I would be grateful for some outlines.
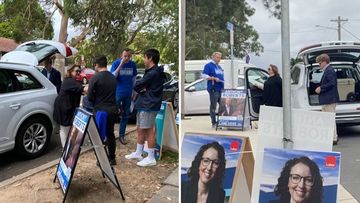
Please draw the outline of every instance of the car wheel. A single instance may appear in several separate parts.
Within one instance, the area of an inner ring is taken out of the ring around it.
[[[23,123],[20,128],[17,134],[16,139],[16,149],[18,153],[27,158],[33,158],[37,157],[43,153],[46,149],[50,141],[51,131],[51,123],[43,118],[32,118]]]
[[[174,109],[178,109],[179,99],[179,93],[177,90],[173,96],[172,100],[172,104]]]
[[[88,82],[87,78],[85,76],[82,80],[83,84],[87,84]]]
[[[351,93],[348,93],[347,97],[347,101],[352,102],[356,101],[356,96],[354,92],[349,92]]]

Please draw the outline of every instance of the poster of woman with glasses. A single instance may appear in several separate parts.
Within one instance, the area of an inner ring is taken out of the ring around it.
[[[212,203],[223,203],[229,201],[234,181],[235,174],[237,173],[237,168],[239,165],[239,159],[243,150],[243,142],[242,138],[213,135],[194,134],[186,133],[183,140],[181,153],[181,198],[183,203],[203,202]]]
[[[337,203],[337,192],[340,174],[340,153],[336,152],[323,152],[313,151],[289,150],[269,148],[265,148],[260,189],[259,203],[264,203],[333,203]]]

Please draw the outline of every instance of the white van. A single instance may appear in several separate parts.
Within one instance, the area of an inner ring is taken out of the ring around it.
[[[221,60],[219,65],[224,69],[225,88],[231,88],[231,83],[232,79],[231,77],[232,75],[235,84],[238,79],[238,75],[243,75],[244,73],[245,68],[251,67],[255,67],[254,65],[245,63],[244,61],[240,60],[237,59],[233,60],[234,66],[234,71],[232,74],[231,69],[231,60],[229,59],[223,59],[225,60]],[[186,60],[185,63],[185,84],[189,84],[201,78],[201,75],[205,65],[211,61],[212,60]]]
[[[337,86],[340,98],[336,106],[336,122],[339,124],[343,123],[350,124],[360,124],[360,69],[359,65],[360,57],[360,43],[350,42],[338,42],[326,42],[312,45],[304,48],[299,51],[298,56],[302,60],[296,64],[291,69],[291,100],[292,108],[296,108],[317,111],[321,111],[321,106],[319,103],[318,94],[315,93],[315,88],[319,86],[323,73],[315,59],[319,55],[325,53],[329,55],[331,65],[334,69],[337,75]],[[258,69],[247,69],[245,73],[245,85],[250,93],[249,99],[251,115],[255,118],[258,116],[260,102],[262,99],[262,90],[250,85],[251,80],[248,76],[255,75],[266,80],[267,76],[266,71]]]

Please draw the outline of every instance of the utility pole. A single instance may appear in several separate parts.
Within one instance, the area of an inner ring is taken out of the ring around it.
[[[337,30],[338,32],[338,41],[341,41],[341,24],[342,22],[346,22],[349,20],[347,19],[341,19],[341,16],[338,16],[338,18],[333,20],[329,20],[332,22],[337,22],[338,26]]]

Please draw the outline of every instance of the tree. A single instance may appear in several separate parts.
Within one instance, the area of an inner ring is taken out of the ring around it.
[[[247,24],[249,16],[253,15],[254,11],[246,2],[245,0],[212,0],[187,0],[186,23],[186,59],[206,59],[210,57],[212,52],[220,50],[225,58],[229,58],[230,53],[229,38],[229,31],[226,30],[226,22],[230,22],[234,24],[234,53],[235,57],[243,57],[248,52],[253,52],[258,54],[264,49],[258,41],[259,36],[252,26]]]
[[[275,17],[279,19],[280,19],[281,15],[281,0],[262,0],[264,7]]]
[[[59,37],[58,41],[66,43],[68,22],[71,21],[72,25],[83,31],[80,35],[67,41],[72,46],[78,48],[79,52],[76,57],[74,62],[79,62],[83,55],[88,66],[92,65],[91,60],[93,56],[101,54],[108,56],[109,61],[114,60],[123,48],[128,47],[132,47],[138,54],[146,49],[151,47],[159,49],[161,54],[161,63],[168,63],[168,61],[177,64],[178,56],[178,2],[171,0],[137,0],[127,1],[123,0],[119,1],[113,0],[102,1],[88,0],[42,0],[40,1],[44,6],[48,6],[49,13],[56,11],[52,8],[54,5],[61,16],[61,24]],[[134,58],[142,63],[142,57],[135,54]],[[141,35],[141,40],[137,35]],[[137,46],[132,45],[137,43]]]
[[[0,2],[0,36],[14,39],[17,42],[22,42],[30,40],[39,39],[51,39],[53,36],[53,29],[51,25],[43,26],[46,25],[47,18],[50,14],[44,11],[37,0],[6,0]]]

